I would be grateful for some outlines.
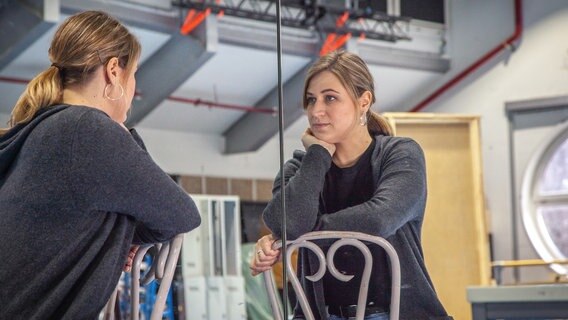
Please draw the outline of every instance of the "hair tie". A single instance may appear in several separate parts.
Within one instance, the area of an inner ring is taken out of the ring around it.
[[[51,66],[53,67],[57,67],[55,68],[61,69],[61,67],[57,64],[56,63],[52,63]]]

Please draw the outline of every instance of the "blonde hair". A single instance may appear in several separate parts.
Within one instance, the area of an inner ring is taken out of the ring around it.
[[[352,100],[356,101],[364,92],[369,91],[372,96],[371,106],[376,101],[374,87],[374,80],[366,64],[358,55],[341,50],[331,52],[326,55],[319,58],[308,70],[304,85],[303,96],[303,106],[305,110],[308,106],[307,93],[308,87],[314,76],[324,71],[329,71],[337,77],[348,92]],[[388,121],[383,117],[369,108],[367,126],[368,130],[371,135],[382,135],[393,136],[393,130]]]
[[[29,122],[40,109],[62,103],[62,97],[63,89],[71,85],[84,83],[90,79],[96,69],[102,65],[106,65],[113,56],[118,58],[120,67],[131,70],[140,55],[141,47],[135,36],[131,34],[125,26],[105,12],[99,11],[86,11],[67,18],[57,30],[51,43],[48,53],[52,65],[31,80],[13,108],[9,123],[9,127]],[[0,135],[5,133],[10,129],[0,129]]]

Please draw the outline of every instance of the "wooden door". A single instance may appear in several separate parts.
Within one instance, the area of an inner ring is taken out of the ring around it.
[[[385,115],[395,129],[397,136],[411,137],[421,145],[425,153],[427,172],[428,197],[422,235],[422,241],[427,267],[440,299],[449,313],[456,319],[471,319],[471,308],[466,297],[466,287],[473,285],[487,285],[490,281],[490,269],[488,240],[484,206],[480,154],[478,117],[449,115],[429,114],[387,113]]]

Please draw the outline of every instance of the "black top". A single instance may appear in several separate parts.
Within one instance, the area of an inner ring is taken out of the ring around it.
[[[371,164],[371,157],[374,145],[374,138],[370,145],[353,166],[345,168],[341,168],[332,163],[326,177],[320,204],[323,214],[332,214],[343,209],[361,204],[371,199],[374,191]],[[336,269],[345,275],[354,275],[354,278],[347,282],[340,281],[328,272],[324,276],[323,283],[326,305],[331,306],[341,306],[356,305],[365,263],[363,254],[356,248],[349,246],[343,246],[335,253],[334,262]],[[386,254],[382,248],[374,245],[369,247],[373,256],[373,266],[370,280],[367,301],[369,303],[387,310],[390,302],[390,271],[388,267]]]
[[[162,242],[195,228],[200,224],[200,217],[194,202],[175,182],[154,163],[136,134],[131,134],[101,111],[90,107],[72,106],[59,106],[45,109],[29,123],[16,126],[0,138],[0,320],[63,319],[96,319],[117,284],[131,243]]]

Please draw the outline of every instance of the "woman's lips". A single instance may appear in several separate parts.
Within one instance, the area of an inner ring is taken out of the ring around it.
[[[328,126],[330,125],[326,123],[320,123],[318,124],[312,124],[311,126],[313,131],[314,130],[321,130],[327,127]]]

